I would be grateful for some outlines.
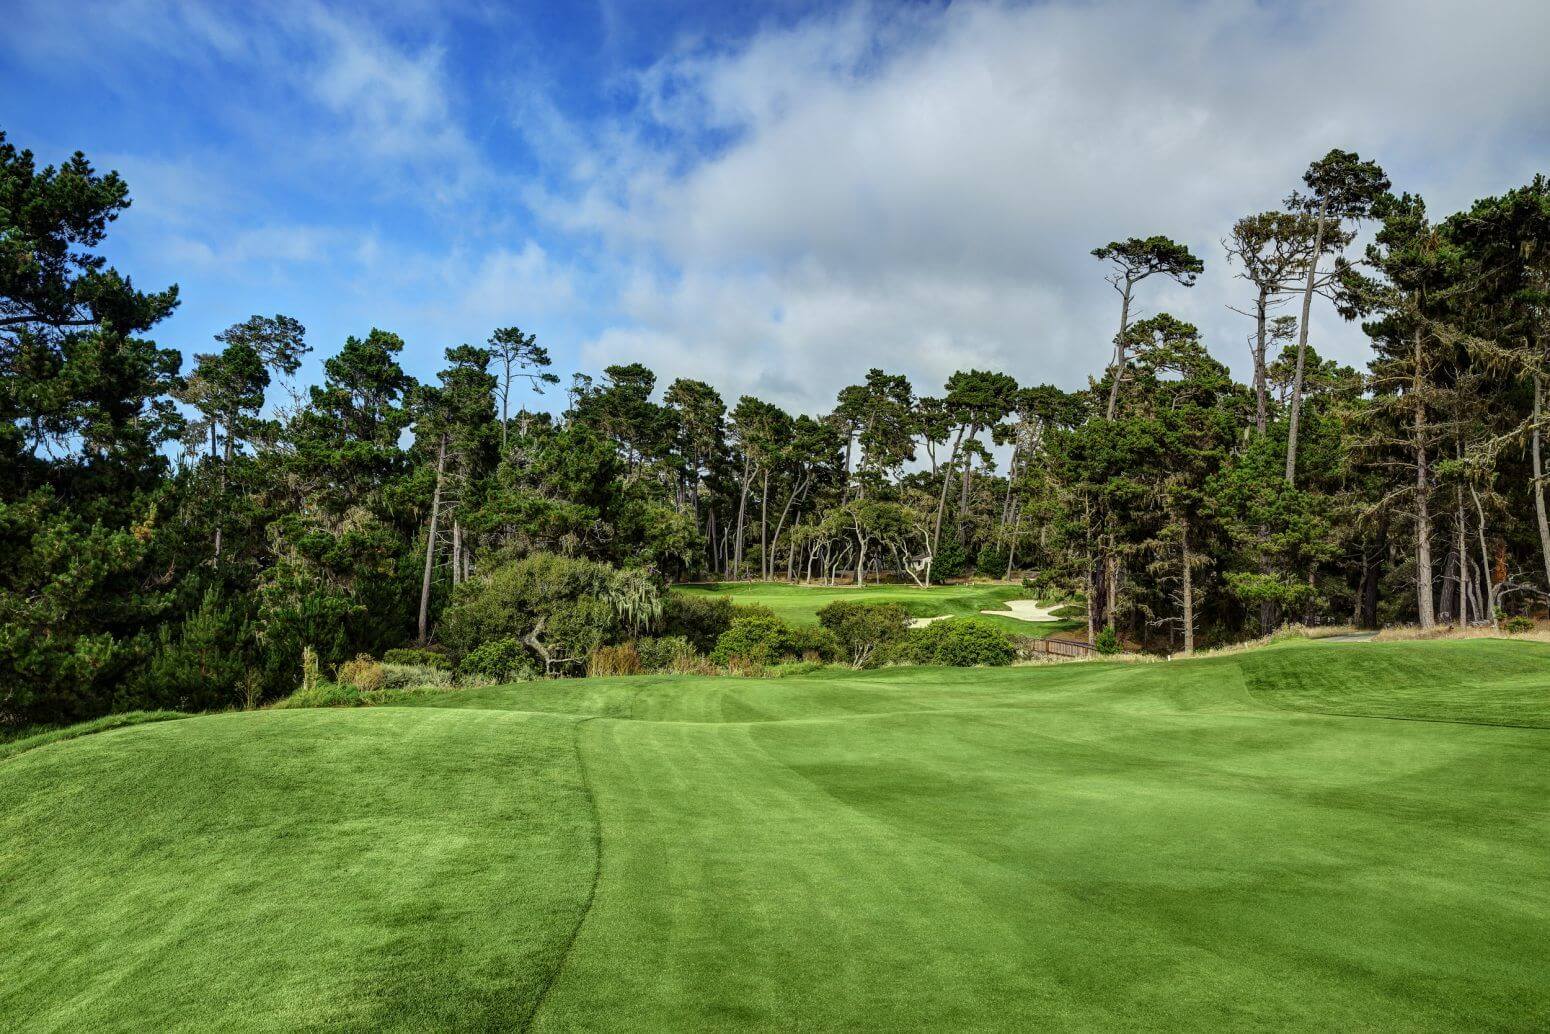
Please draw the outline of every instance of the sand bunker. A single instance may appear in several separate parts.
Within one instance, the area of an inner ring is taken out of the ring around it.
[[[1065,619],[1053,615],[1053,608],[1041,606],[1036,600],[1017,599],[1007,601],[1002,609],[993,609],[981,610],[982,614],[1007,617],[1029,622],[1057,622]]]
[[[1007,601],[1002,609],[982,609],[981,614],[1004,617],[1035,623],[1050,622],[1058,622],[1065,619],[1053,615],[1053,608],[1044,607],[1034,600],[1019,599]],[[910,627],[919,628],[947,618],[952,615],[936,615],[928,617],[919,617],[909,620]]]
[[[913,628],[917,628],[926,626],[937,621],[944,620],[952,615],[936,615],[934,616],[911,618],[908,625]]]

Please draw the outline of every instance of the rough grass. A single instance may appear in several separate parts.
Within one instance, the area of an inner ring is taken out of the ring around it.
[[[22,730],[22,735],[0,743],[0,761],[39,747],[92,734],[135,725],[188,718],[188,713],[172,711],[132,711],[114,714],[80,723],[37,730]]]
[[[1166,664],[1090,663],[1033,668],[829,670],[768,681],[656,675],[455,689],[396,708],[256,712],[121,729],[29,751],[0,766],[0,943],[7,946],[0,1029],[292,1028],[729,1030],[1068,1029],[1539,1030],[1550,1024],[1550,809],[1550,647],[1529,642],[1473,641],[1343,645],[1302,641]]]
[[[827,587],[773,582],[733,582],[674,586],[672,591],[690,594],[731,596],[737,604],[762,604],[791,624],[817,624],[817,610],[835,600],[902,603],[914,617],[951,616],[982,616],[980,611],[1002,609],[1006,600],[1028,598],[1028,593],[1018,585],[999,583],[935,585],[925,588],[902,584]],[[1045,636],[1085,626],[1085,610],[1079,610],[1064,622],[1028,622],[1009,616],[983,615],[984,619],[1013,634]]]

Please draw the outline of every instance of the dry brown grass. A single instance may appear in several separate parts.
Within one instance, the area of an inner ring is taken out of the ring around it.
[[[1490,638],[1506,638],[1539,642],[1550,642],[1550,628],[1542,622],[1537,622],[1533,630],[1514,634],[1491,626],[1470,626],[1440,625],[1426,630],[1417,625],[1392,626],[1381,631],[1375,636],[1376,641],[1387,642],[1446,639],[1451,640]]]
[[[386,679],[386,674],[381,664],[366,654],[360,654],[354,659],[341,664],[336,673],[336,680],[339,684],[351,686],[363,693],[371,693],[383,689]]]
[[[630,676],[640,674],[643,670],[640,656],[633,641],[617,645],[600,647],[593,652],[588,659],[587,672],[588,676]]]

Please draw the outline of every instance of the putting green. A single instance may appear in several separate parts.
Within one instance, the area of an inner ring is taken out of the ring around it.
[[[0,1016],[4,1029],[532,1027],[536,1029],[1545,1029],[1550,1007],[1550,647],[1479,640],[1459,643],[1293,644],[1196,661],[967,670],[895,669],[770,680],[665,677],[583,680],[453,692],[412,707],[237,714],[125,728],[33,749],[0,763],[0,943],[7,946]]]
[[[728,595],[738,604],[762,604],[789,623],[816,624],[818,609],[836,600],[860,600],[879,603],[903,603],[914,617],[959,616],[979,618],[1015,634],[1043,636],[1085,627],[1084,621],[1028,622],[1008,615],[984,615],[981,611],[1003,609],[1006,601],[1027,597],[1021,586],[987,583],[960,585],[935,585],[924,588],[897,584],[857,586],[808,586],[795,584],[730,582],[712,584],[675,586],[673,592],[707,596]]]

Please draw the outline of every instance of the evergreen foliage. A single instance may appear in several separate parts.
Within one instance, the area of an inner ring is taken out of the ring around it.
[[[1234,378],[1193,324],[1139,307],[1158,283],[1196,284],[1208,266],[1188,245],[1159,234],[1123,238],[1095,250],[1122,302],[1117,335],[1095,345],[1094,379],[1082,388],[1019,384],[1003,370],[957,370],[934,392],[898,373],[872,368],[824,413],[793,413],[751,394],[727,402],[714,385],[686,378],[664,385],[639,362],[574,375],[562,399],[538,401],[559,380],[546,347],[517,326],[494,327],[485,345],[455,344],[425,385],[403,369],[404,340],[384,327],[321,344],[287,314],[241,317],[188,359],[148,337],[179,302],[175,285],[144,292],[102,255],[113,220],[129,206],[128,184],[79,155],[45,167],[0,135],[0,557],[0,725],[59,723],[132,708],[217,709],[286,697],[309,671],[335,673],[361,654],[412,667],[456,666],[492,678],[581,674],[599,650],[633,641],[647,669],[685,664],[684,650],[760,664],[807,655],[867,666],[891,654],[897,614],[840,607],[815,630],[664,589],[679,580],[923,586],[968,574],[1035,585],[1042,595],[1086,600],[1090,639],[1166,653],[1266,634],[1283,623],[1495,625],[1541,613],[1550,594],[1550,531],[1543,452],[1550,322],[1550,188],[1543,177],[1440,218],[1367,159],[1337,148],[1315,162],[1282,206],[1238,219],[1225,242],[1253,323],[1251,377]],[[1326,297],[1372,341],[1372,361],[1361,371],[1323,359],[1309,342],[1309,306]],[[910,643],[965,642],[963,656],[1000,656],[995,639],[958,624],[907,635]],[[320,380],[277,405],[305,354],[324,348]],[[1351,250],[1363,225],[1371,244]]]

